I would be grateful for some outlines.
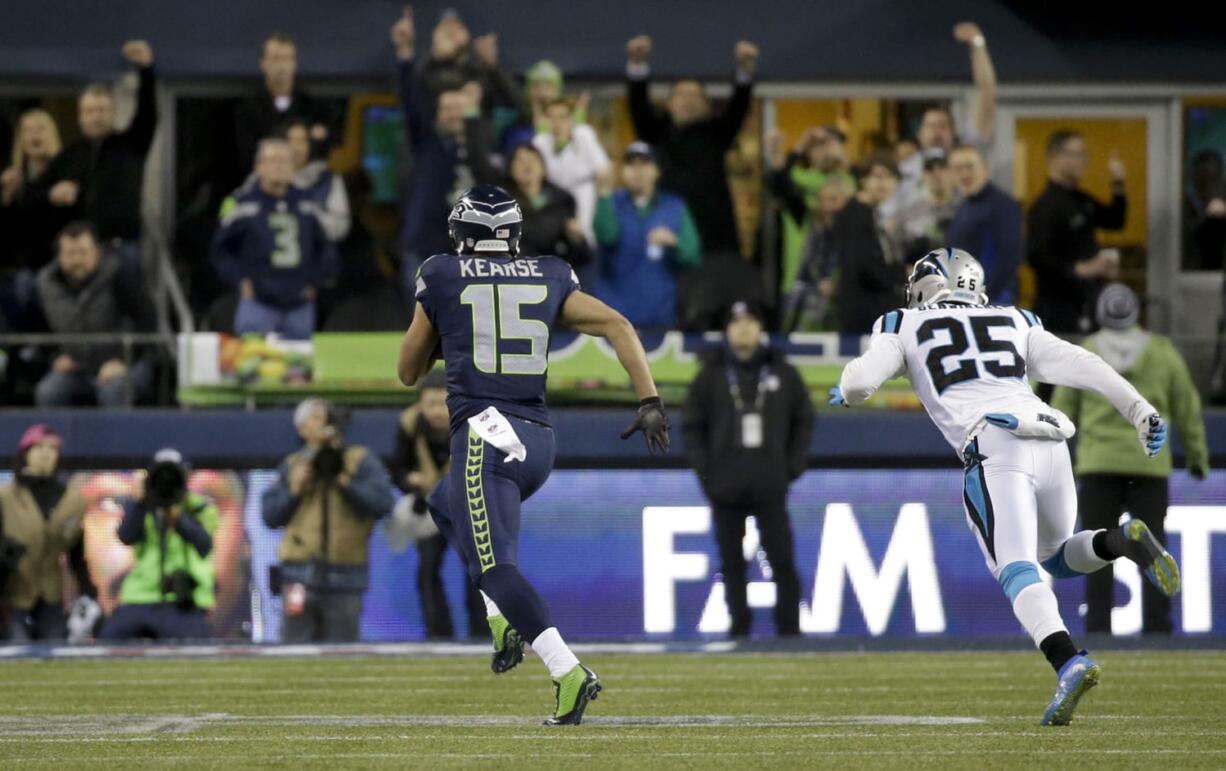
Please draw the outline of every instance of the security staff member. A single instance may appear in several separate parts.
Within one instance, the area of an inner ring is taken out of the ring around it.
[[[799,634],[800,583],[795,565],[793,539],[785,502],[789,485],[804,472],[814,417],[809,393],[797,370],[779,353],[762,344],[762,311],[743,301],[731,306],[725,330],[725,345],[711,352],[689,390],[684,413],[684,435],[688,457],[712,506],[732,636],[747,637],[751,624],[746,585],[747,569],[743,548],[747,516],[754,515],[776,588],[775,624],[779,635]]]
[[[123,518],[116,532],[120,542],[133,547],[134,565],[123,580],[119,595],[120,605],[107,621],[100,636],[103,640],[150,639],[207,639],[212,636],[207,614],[215,605],[212,537],[220,521],[219,512],[211,500],[187,489],[188,467],[178,450],[166,448],[157,453],[145,479],[141,498],[125,501]]]
[[[295,411],[294,423],[306,447],[288,457],[280,466],[278,479],[262,496],[262,517],[269,528],[286,528],[279,547],[279,579],[283,611],[282,642],[350,642],[358,640],[363,595],[368,584],[368,541],[376,521],[392,509],[391,481],[383,463],[363,446],[344,446],[340,421],[334,408],[324,399],[312,398],[303,401]]]

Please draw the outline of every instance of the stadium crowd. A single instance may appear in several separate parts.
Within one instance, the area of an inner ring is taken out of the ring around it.
[[[695,79],[673,82],[662,105],[651,101],[653,39],[643,34],[626,43],[625,102],[633,137],[624,147],[606,146],[589,121],[591,95],[567,93],[561,69],[545,60],[517,72],[500,57],[497,35],[474,36],[458,13],[447,11],[424,36],[410,8],[389,29],[409,164],[401,189],[395,260],[380,260],[366,211],[372,183],[364,171],[342,175],[329,168],[329,151],[344,139],[338,101],[315,97],[297,81],[297,43],[279,32],[268,35],[258,61],[263,83],[233,105],[233,162],[201,172],[189,157],[177,161],[185,178],[207,177],[179,216],[175,263],[188,287],[199,328],[305,340],[314,330],[402,329],[417,268],[426,257],[449,249],[445,218],[458,193],[474,183],[502,184],[518,199],[525,214],[524,255],[557,254],[572,264],[584,285],[642,328],[718,329],[727,285],[766,305],[770,331],[834,331],[851,337],[865,334],[876,317],[902,302],[898,288],[909,265],[937,245],[968,249],[983,262],[993,302],[1031,301],[1049,329],[1074,337],[1095,331],[1094,300],[1104,284],[1120,276],[1120,252],[1098,247],[1096,229],[1122,229],[1128,216],[1123,163],[1111,157],[1112,199],[1103,203],[1082,189],[1092,151],[1074,131],[1057,131],[1047,143],[1048,186],[1028,209],[990,180],[998,83],[984,32],[971,22],[956,25],[952,42],[967,49],[975,92],[968,118],[958,123],[951,105],[929,104],[891,135],[860,136],[853,147],[844,121],[804,129],[790,148],[778,128],[766,134],[761,164],[762,216],[750,234],[734,207],[728,163],[753,109],[759,48],[743,40],[731,51],[731,95],[717,105]],[[148,42],[132,40],[119,53],[138,72],[135,108],[126,129],[117,130],[114,88],[92,83],[78,95],[78,126],[61,126],[37,103],[12,116],[12,161],[0,176],[0,333],[153,332],[149,293],[142,280],[142,173],[158,125],[154,53]],[[137,348],[137,355],[75,357],[76,346],[7,346],[0,375],[5,403],[118,405],[151,401],[152,371],[169,366],[161,351]],[[1189,259],[1211,268],[1222,263],[1226,189],[1220,156],[1204,151],[1193,162],[1185,214]],[[1023,294],[1018,272],[1026,263],[1036,286]],[[79,258],[81,240],[92,242],[93,259]]]

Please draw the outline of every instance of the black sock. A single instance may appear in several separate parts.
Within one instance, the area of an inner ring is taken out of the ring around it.
[[[1127,535],[1121,526],[1097,532],[1092,539],[1092,546],[1095,553],[1100,559],[1111,561],[1122,557],[1126,557],[1140,564],[1144,569],[1149,564],[1142,564],[1145,556],[1143,550],[1136,549],[1134,543]]]
[[[1078,652],[1067,632],[1061,631],[1049,635],[1040,642],[1040,649],[1058,675],[1064,665],[1072,658],[1076,656]]]
[[[548,606],[514,565],[497,565],[482,574],[479,581],[480,589],[490,596],[512,626],[529,644],[546,629],[553,626]]]

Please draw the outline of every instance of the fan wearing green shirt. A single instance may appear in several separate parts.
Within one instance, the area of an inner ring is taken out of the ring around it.
[[[1059,386],[1054,392],[1052,405],[1067,414],[1078,427],[1075,470],[1080,483],[1079,512],[1083,529],[1116,528],[1124,512],[1144,522],[1159,541],[1165,543],[1164,521],[1169,502],[1168,485],[1173,463],[1170,445],[1152,460],[1136,445],[1135,430],[1099,394]],[[1140,303],[1133,291],[1121,283],[1107,285],[1096,303],[1096,314],[1101,330],[1083,341],[1082,346],[1098,354],[1140,392],[1180,433],[1188,471],[1193,478],[1203,481],[1209,472],[1209,456],[1200,400],[1184,360],[1168,338],[1145,330],[1138,323]],[[1110,633],[1114,585],[1112,567],[1087,576],[1085,631]],[[1146,582],[1142,582],[1142,631],[1146,634],[1169,634],[1172,630],[1169,600]]]

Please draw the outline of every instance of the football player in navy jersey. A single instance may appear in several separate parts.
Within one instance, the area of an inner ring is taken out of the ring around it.
[[[452,470],[427,499],[435,522],[462,556],[470,575],[484,596],[495,648],[491,667],[496,674],[507,671],[521,662],[526,641],[548,667],[555,686],[556,710],[546,725],[579,725],[588,702],[602,689],[598,676],[578,661],[553,625],[547,605],[517,568],[517,547],[522,503],[544,484],[552,468],[556,444],[545,403],[548,342],[555,326],[607,339],[629,376],[640,403],[633,421],[622,434],[623,439],[642,430],[650,453],[668,452],[670,427],[639,339],[626,318],[581,290],[571,266],[557,257],[516,258],[523,216],[515,199],[496,186],[478,186],[464,193],[448,217],[454,254],[434,255],[421,266],[416,282],[416,309],[399,354],[398,373],[402,382],[412,387],[441,358],[445,363],[451,424]]]

